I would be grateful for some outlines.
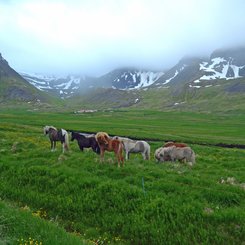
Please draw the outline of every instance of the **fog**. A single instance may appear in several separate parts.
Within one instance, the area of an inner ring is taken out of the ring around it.
[[[102,75],[116,68],[123,67],[129,67],[144,68],[154,70],[164,70],[175,64],[185,55],[202,56],[209,56],[214,49],[230,47],[245,44],[245,34],[244,30],[245,18],[244,12],[245,8],[245,1],[241,0],[122,0],[71,0],[67,1],[63,0],[14,0],[0,2],[0,52],[13,68],[20,71],[50,74],[84,74],[94,76]]]

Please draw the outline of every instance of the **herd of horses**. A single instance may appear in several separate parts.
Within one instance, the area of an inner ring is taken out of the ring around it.
[[[76,140],[81,151],[85,148],[91,148],[96,153],[100,155],[101,163],[104,159],[105,151],[114,152],[118,163],[118,167],[123,166],[124,164],[124,160],[123,151],[125,151],[125,159],[128,160],[130,153],[141,153],[144,160],[150,160],[150,145],[146,141],[140,140],[133,140],[129,138],[121,137],[117,136],[111,137],[105,132],[99,132],[96,134],[87,135],[72,131],[71,134],[71,141]],[[175,162],[176,160],[182,162],[187,162],[191,163],[191,165],[195,163],[195,153],[190,147],[183,143],[168,142],[156,150],[154,155],[157,162],[161,162],[170,161]],[[43,129],[45,135],[48,135],[50,140],[51,146],[51,151],[55,151],[56,147],[56,142],[60,141],[63,149],[63,153],[69,150],[69,133],[64,129],[58,129],[52,126],[45,126]]]

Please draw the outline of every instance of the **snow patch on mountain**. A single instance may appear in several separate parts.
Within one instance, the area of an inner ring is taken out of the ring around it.
[[[162,74],[163,76],[163,72],[153,73],[155,72],[138,72],[136,76],[136,73],[135,76],[139,77],[140,82],[139,82],[137,86],[134,87],[134,89],[137,89],[147,87],[154,83]],[[136,82],[136,79],[135,80]]]
[[[163,85],[168,84],[170,82],[180,74],[181,74],[181,73],[185,68],[186,67],[188,66],[185,64],[183,66],[178,69],[176,69],[174,75],[171,77],[167,79],[162,83],[160,84]]]
[[[193,82],[195,83],[199,83],[204,80],[227,79],[226,80],[239,78],[241,77],[239,74],[241,68],[242,70],[245,66],[239,66],[232,64],[233,60],[231,57],[227,60],[221,57],[212,58],[210,63],[206,62],[204,62],[200,63],[200,71],[202,71],[206,73],[206,74],[202,76],[198,79]]]
[[[163,72],[142,71],[122,71],[122,73],[118,75],[118,76],[114,78],[112,88],[115,88],[124,90],[128,90],[139,89],[147,87],[153,84],[159,77],[163,75]]]

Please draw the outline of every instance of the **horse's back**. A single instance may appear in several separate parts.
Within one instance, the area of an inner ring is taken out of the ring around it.
[[[188,145],[184,143],[172,142],[171,141],[166,143],[165,142],[164,147],[168,147],[175,146],[180,148],[183,147],[187,147]]]
[[[137,141],[133,143],[131,142],[128,143],[129,148],[130,152],[135,153],[141,152],[145,152],[149,147],[147,146],[149,146],[147,142],[143,141]]]

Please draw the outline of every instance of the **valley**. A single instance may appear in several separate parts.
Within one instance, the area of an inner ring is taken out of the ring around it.
[[[245,144],[244,125],[244,115],[224,114],[211,114],[188,112],[165,112],[149,110],[118,110],[76,114],[72,112],[34,111],[22,107],[17,110],[0,108],[0,168],[1,172],[0,193],[1,199],[0,204],[1,226],[4,232],[0,232],[1,239],[14,244],[19,240],[35,239],[43,244],[95,244],[175,244],[180,241],[187,244],[191,241],[192,243],[231,244],[241,244],[244,239],[245,214],[244,174],[244,149],[233,149],[197,144],[198,143],[234,143]],[[151,148],[151,161],[143,161],[141,154],[133,154],[122,169],[114,165],[114,154],[106,152],[105,161],[102,165],[97,155],[89,149],[83,152],[79,150],[77,142],[70,142],[70,151],[62,155],[62,144],[58,143],[56,152],[51,152],[48,138],[43,135],[42,127],[49,124],[61,128],[90,132],[105,131],[112,135],[121,135],[141,139],[152,138],[159,141],[149,141]],[[171,162],[156,164],[154,157],[154,150],[163,145],[164,141],[169,139],[188,143],[197,155],[197,163],[192,168],[184,164]],[[26,224],[24,229],[19,223]]]
[[[10,67],[7,61],[1,57],[0,64],[0,174],[0,239],[6,244],[22,244],[34,242],[38,245],[47,244],[100,244],[242,244],[244,240],[245,219],[244,168],[245,124],[244,61],[238,52],[233,50],[231,54],[223,51],[214,52],[208,59],[192,58],[184,58],[175,66],[169,70],[153,72],[148,70],[130,69],[117,69],[99,78],[70,75],[66,77],[44,76],[33,74],[20,74]],[[70,151],[63,154],[61,145],[58,141],[56,151],[51,153],[49,139],[43,135],[43,128],[46,124],[72,131],[95,133],[103,130],[112,136],[116,135],[147,141],[151,148],[150,160],[145,162],[140,154],[133,154],[122,169],[114,164],[114,154],[106,151],[104,164],[100,163],[100,157],[90,150],[80,151],[76,142],[70,142]],[[197,163],[192,167],[186,164],[177,162],[155,163],[154,151],[168,141],[186,142],[195,151]]]

